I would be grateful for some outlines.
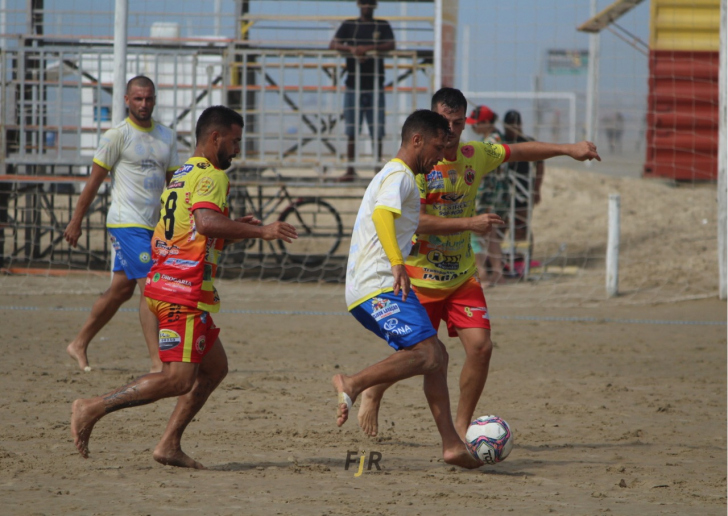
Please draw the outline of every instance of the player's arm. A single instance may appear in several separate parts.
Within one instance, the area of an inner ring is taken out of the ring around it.
[[[405,269],[403,257],[396,238],[395,219],[399,214],[384,206],[378,206],[374,211],[372,215],[372,219],[380,242],[387,257],[390,262],[394,279],[394,294],[397,295],[401,290],[403,302],[405,301],[410,289],[410,281]]]
[[[421,205],[420,216],[417,231],[418,234],[438,235],[447,235],[459,233],[465,231],[471,231],[479,235],[484,235],[488,234],[493,226],[505,225],[505,222],[496,214],[488,213],[477,215],[472,217],[452,218],[442,217],[425,213],[425,206]]]
[[[236,240],[251,238],[260,238],[266,240],[280,239],[289,243],[298,236],[295,227],[287,223],[279,221],[266,225],[261,225],[254,223],[256,219],[251,219],[248,223],[240,220],[232,220],[227,216],[210,208],[199,208],[194,210],[193,214],[197,231],[208,238],[218,238]]]
[[[595,159],[601,161],[595,144],[591,142],[586,141],[570,144],[558,144],[532,141],[534,142],[524,142],[509,145],[510,149],[510,156],[505,160],[509,162],[530,161],[539,161],[559,156],[568,156],[578,161],[583,161]]]
[[[234,219],[237,223],[238,222],[249,224],[256,225],[256,226],[261,224],[261,220],[256,218],[252,215],[245,215],[245,216]],[[242,238],[238,239],[225,239],[225,245],[236,243],[243,241],[245,239]]]
[[[108,175],[110,171],[97,163],[93,163],[89,179],[79,197],[73,215],[64,232],[64,238],[72,247],[76,247],[82,232],[81,228],[83,220],[101,185]]]

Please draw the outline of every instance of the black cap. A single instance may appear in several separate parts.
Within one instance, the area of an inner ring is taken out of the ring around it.
[[[503,123],[508,125],[515,124],[522,124],[522,118],[520,112],[513,110],[509,110],[504,116]]]

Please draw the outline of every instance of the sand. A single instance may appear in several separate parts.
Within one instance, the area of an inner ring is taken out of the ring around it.
[[[725,515],[726,509],[726,303],[718,300],[714,186],[687,187],[566,170],[548,169],[542,206],[537,207],[535,225],[537,259],[549,258],[562,242],[568,244],[564,264],[580,263],[575,274],[546,274],[534,281],[499,286],[486,292],[492,318],[495,347],[488,383],[475,415],[495,413],[510,422],[516,445],[507,461],[468,472],[442,463],[438,436],[417,378],[404,381],[387,393],[381,415],[381,436],[371,439],[361,433],[354,417],[341,428],[335,426],[336,399],[329,378],[339,372],[352,373],[390,353],[384,343],[373,338],[346,313],[341,285],[226,280],[219,283],[224,310],[215,316],[230,363],[230,373],[186,431],[183,448],[210,470],[193,471],[159,465],[150,456],[173,407],[173,399],[110,414],[95,426],[87,461],[75,451],[68,426],[72,400],[109,391],[144,373],[148,365],[133,298],[90,345],[91,373],[82,373],[63,351],[109,279],[98,275],[55,277],[0,276],[0,322],[5,342],[0,381],[0,497],[2,514],[165,514],[264,515],[375,514],[432,515],[480,513],[501,514]],[[607,196],[614,191],[622,194],[623,249],[619,297],[606,298],[603,265]],[[439,333],[449,350],[451,399],[456,403],[458,378],[464,356],[460,342]],[[355,477],[356,465],[344,469],[348,452],[353,457],[379,452],[380,466]]]

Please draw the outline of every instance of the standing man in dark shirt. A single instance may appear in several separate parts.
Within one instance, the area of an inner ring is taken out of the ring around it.
[[[347,75],[344,102],[344,112],[347,140],[347,158],[349,163],[345,175],[338,179],[351,182],[356,176],[355,170],[352,164],[355,158],[355,135],[360,130],[362,119],[366,118],[375,151],[377,161],[381,161],[381,150],[384,133],[384,59],[379,53],[396,49],[392,28],[387,21],[373,18],[373,13],[377,5],[377,0],[357,0],[357,5],[360,9],[360,18],[344,21],[336,32],[328,48],[339,51],[347,56],[346,65]],[[375,102],[377,106],[376,117],[374,110]]]
[[[531,162],[508,162],[509,173],[514,175],[517,181],[515,195],[515,223],[514,240],[523,241],[527,239],[529,218],[528,216],[529,204],[534,206],[540,202],[540,191],[544,173],[544,161],[538,161],[534,163],[535,168],[530,203],[528,198],[529,186],[529,178]],[[510,144],[533,141],[533,138],[524,135],[522,131],[522,118],[520,112],[511,109],[505,115],[503,120],[504,126],[504,134],[503,143]]]

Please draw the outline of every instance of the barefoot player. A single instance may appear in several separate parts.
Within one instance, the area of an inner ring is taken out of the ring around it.
[[[418,225],[420,197],[414,176],[428,172],[442,158],[449,130],[446,118],[430,110],[419,110],[410,115],[403,125],[401,146],[395,159],[389,162],[373,179],[365,192],[354,227],[347,269],[346,298],[349,310],[363,326],[386,341],[397,352],[351,376],[335,375],[332,380],[338,395],[337,423],[340,427],[346,422],[352,404],[362,392],[375,385],[394,382],[417,375],[424,375],[424,391],[442,440],[444,462],[467,468],[479,467],[480,463],[469,454],[453,425],[447,383],[447,354],[416,295],[410,291],[410,282],[405,269],[404,260],[412,246],[412,238]]]
[[[88,457],[90,436],[94,426],[103,416],[121,409],[152,403],[163,398],[177,396],[178,400],[164,433],[153,453],[154,459],[162,464],[200,469],[202,465],[182,451],[181,440],[183,432],[228,372],[227,358],[210,313],[219,311],[219,298],[213,285],[218,259],[225,239],[262,238],[266,240],[281,239],[288,242],[297,237],[295,228],[283,221],[260,227],[260,221],[249,216],[233,221],[228,216],[227,198],[229,186],[226,170],[240,150],[243,122],[241,115],[225,106],[211,106],[204,111],[197,122],[196,133],[197,145],[193,157],[174,174],[161,199],[162,211],[152,239],[153,265],[146,282],[145,294],[149,307],[159,320],[159,355],[163,364],[161,372],[147,374],[124,386],[98,397],[76,400],[72,407],[71,430],[76,448],[84,458]]]

